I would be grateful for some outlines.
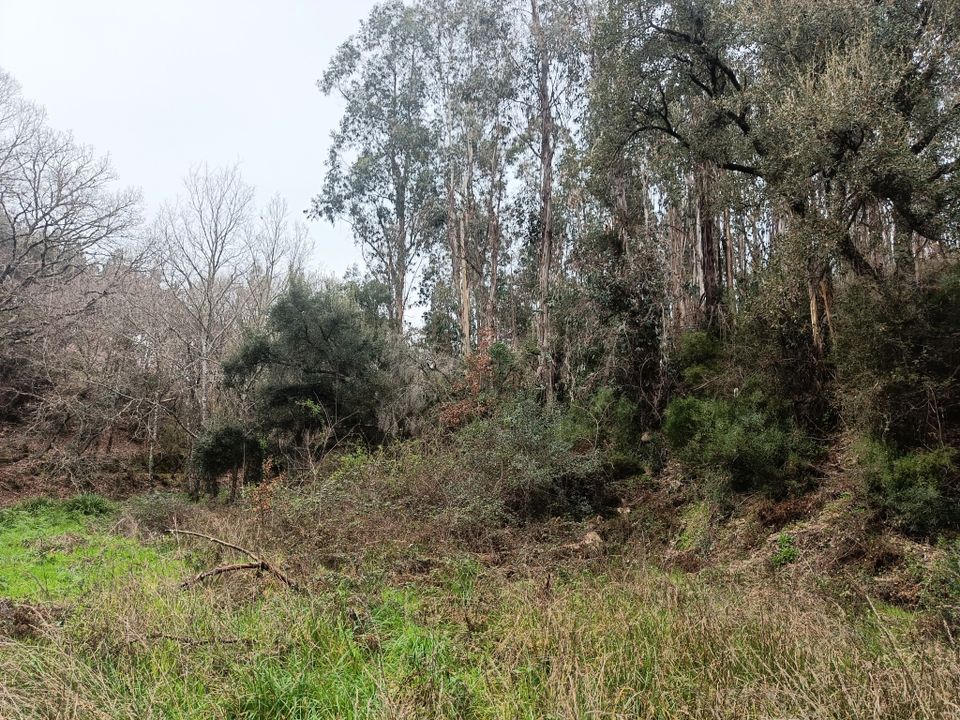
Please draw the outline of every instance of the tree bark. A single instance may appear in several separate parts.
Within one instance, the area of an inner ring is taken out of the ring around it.
[[[554,122],[549,82],[550,60],[541,23],[538,0],[531,0],[531,32],[537,48],[537,91],[540,131],[540,212],[541,227],[539,252],[538,289],[539,313],[537,319],[537,341],[539,353],[538,375],[548,399],[552,397],[554,389],[554,372],[551,349],[549,301],[550,297],[553,253],[553,182]]]
[[[699,163],[695,170],[695,182],[697,206],[697,232],[701,265],[703,302],[705,320],[708,327],[718,321],[720,301],[717,254],[715,230],[715,220],[713,214],[711,168],[705,163]]]

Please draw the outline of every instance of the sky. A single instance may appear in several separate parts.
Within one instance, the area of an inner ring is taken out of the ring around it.
[[[332,2],[325,0],[0,0],[0,66],[19,81],[24,96],[46,107],[51,127],[72,131],[77,140],[110,157],[122,185],[142,189],[147,217],[182,190],[182,179],[192,166],[206,162],[212,167],[239,163],[244,179],[256,188],[258,202],[264,204],[274,193],[285,197],[294,216],[306,209],[321,186],[330,133],[339,120],[343,105],[338,97],[324,97],[315,84],[338,45],[355,32],[375,0]],[[345,225],[308,221],[314,248],[313,269],[339,274],[362,259]]]

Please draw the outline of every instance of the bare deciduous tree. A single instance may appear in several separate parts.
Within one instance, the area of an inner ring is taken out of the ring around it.
[[[274,196],[260,212],[258,220],[248,232],[247,244],[251,263],[246,277],[247,297],[245,320],[248,325],[256,328],[261,327],[273,303],[286,289],[290,275],[302,273],[309,244],[307,229],[303,223],[290,220],[288,204],[281,196]]]
[[[77,144],[70,135],[45,127],[43,112],[21,98],[15,82],[0,70],[0,336],[6,344],[23,341],[64,313],[78,312],[98,298],[96,294],[88,295],[81,304],[67,307],[60,301],[63,286],[79,277],[90,263],[103,265],[118,252],[138,220],[139,193],[130,190],[115,192],[110,188],[116,178],[107,159],[96,156],[90,149]],[[31,313],[39,303],[45,304],[43,313]],[[100,293],[109,292],[109,288],[101,288]]]
[[[253,189],[244,182],[237,167],[215,170],[202,165],[190,172],[185,181],[186,195],[162,210],[154,226],[154,233],[161,251],[161,269],[165,284],[175,291],[181,303],[186,322],[183,327],[177,328],[195,371],[194,396],[200,427],[208,423],[212,407],[212,393],[219,361],[242,310],[239,293],[244,274],[249,265],[245,235],[253,200]]]

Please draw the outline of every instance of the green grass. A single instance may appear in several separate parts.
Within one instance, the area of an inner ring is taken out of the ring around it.
[[[225,718],[230,720],[436,718],[489,720],[611,718],[952,718],[960,702],[960,665],[947,647],[912,634],[913,623],[879,602],[866,616],[853,617],[803,589],[739,582],[612,561],[594,568],[556,566],[549,584],[542,573],[507,575],[467,554],[439,558],[431,574],[391,581],[388,568],[372,563],[343,574],[319,575],[309,595],[294,594],[268,577],[234,575],[183,591],[175,581],[196,569],[190,543],[142,545],[109,532],[119,509],[87,500],[79,503],[36,503],[3,513],[1,546],[16,559],[2,574],[28,598],[38,566],[53,564],[45,592],[70,607],[61,625],[48,628],[38,637],[0,641],[0,717],[14,719]],[[50,562],[34,555],[34,549],[75,534],[104,555],[99,564],[85,563],[79,546]]]
[[[76,597],[100,585],[112,583],[132,575],[142,575],[148,568],[152,574],[175,571],[177,566],[156,550],[108,531],[120,512],[118,507],[96,496],[87,495],[64,501],[35,500],[0,511],[0,597],[16,600],[42,601],[61,600]]]

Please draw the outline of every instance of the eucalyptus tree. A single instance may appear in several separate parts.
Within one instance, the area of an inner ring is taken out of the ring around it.
[[[431,90],[440,120],[443,148],[442,165],[446,212],[446,234],[451,263],[451,286],[456,289],[460,347],[467,354],[476,342],[479,330],[490,343],[495,331],[495,302],[503,238],[502,216],[516,115],[515,108],[517,67],[514,61],[520,39],[514,10],[509,3],[496,3],[489,0],[427,0],[421,4],[434,38],[431,68]]]
[[[310,217],[348,221],[372,275],[391,288],[390,319],[394,330],[403,331],[404,314],[426,251],[436,239],[442,227],[442,209],[437,186],[438,131],[431,119],[428,76],[433,43],[421,10],[393,0],[376,6],[355,35],[340,47],[317,85],[326,94],[337,91],[347,103],[338,129],[334,132],[322,191],[313,200]]]
[[[811,4],[797,0],[773,3],[768,0],[645,0],[641,2],[609,2],[596,45],[604,78],[595,85],[594,108],[603,127],[601,140],[625,157],[667,142],[692,174],[700,232],[701,273],[708,307],[718,301],[715,229],[719,212],[712,198],[717,173],[742,175],[763,192],[772,218],[765,232],[776,236],[775,255],[790,262],[794,275],[808,290],[814,343],[823,347],[823,324],[829,326],[831,272],[836,266],[879,279],[882,271],[858,229],[869,215],[888,214],[901,269],[910,267],[914,253],[908,239],[926,238],[935,243],[950,242],[947,219],[955,214],[958,126],[956,48],[957,1],[877,3],[860,0]]]
[[[557,220],[555,208],[556,195],[555,180],[563,142],[569,139],[576,120],[576,106],[586,79],[587,24],[589,4],[559,1],[550,3],[530,0],[528,12],[524,13],[526,44],[522,47],[519,99],[525,118],[524,140],[528,148],[536,195],[536,214],[537,302],[535,332],[538,351],[538,376],[548,398],[552,396],[555,372],[551,333],[551,297],[558,248],[555,237]]]

